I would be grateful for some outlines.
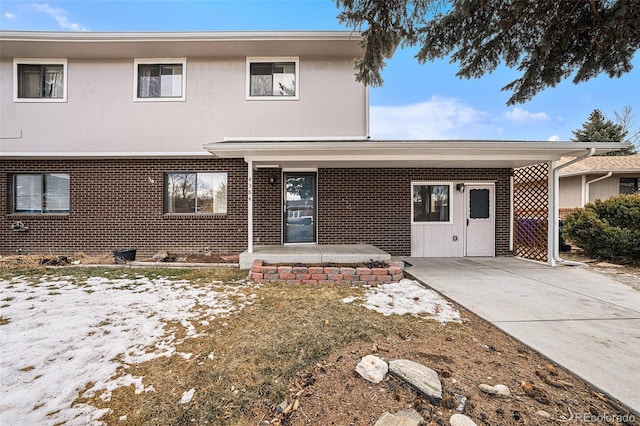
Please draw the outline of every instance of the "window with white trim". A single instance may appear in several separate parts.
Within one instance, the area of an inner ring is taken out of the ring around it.
[[[165,178],[165,213],[172,214],[226,214],[227,210],[227,172],[176,172],[174,173],[166,173]]]
[[[247,99],[299,99],[299,57],[248,57],[246,62],[247,72],[247,84],[246,93]]]
[[[13,60],[14,68],[14,101],[19,102],[66,102],[67,98],[67,59],[23,59],[17,58]]]
[[[138,101],[181,101],[185,100],[186,77],[186,58],[179,58],[175,59],[138,59],[134,60],[134,81],[134,99]]]
[[[12,213],[19,213],[42,214],[48,213],[59,214],[64,214],[69,213],[69,199],[70,175],[62,173],[25,173],[12,175]]]
[[[452,184],[448,183],[438,183],[421,182],[417,183],[412,183],[412,223],[446,222],[450,224],[451,220],[450,202],[452,190]]]

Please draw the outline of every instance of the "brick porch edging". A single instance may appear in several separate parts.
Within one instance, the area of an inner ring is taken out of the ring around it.
[[[290,284],[304,283],[309,284],[335,284],[339,283],[352,284],[367,284],[399,282],[403,277],[404,262],[389,262],[389,267],[381,268],[326,266],[286,266],[264,265],[263,260],[257,259],[253,263],[249,273],[248,279],[258,283],[283,282]]]

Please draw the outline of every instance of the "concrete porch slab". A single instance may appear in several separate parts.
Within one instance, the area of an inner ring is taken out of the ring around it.
[[[291,245],[281,245],[255,246],[252,253],[244,252],[240,254],[239,261],[239,265],[240,269],[249,269],[255,259],[260,259],[267,263],[303,263],[307,264],[336,263],[351,263],[366,262],[372,260],[384,261],[391,260],[391,255],[371,245],[357,244],[359,245],[328,245],[306,244],[293,244]]]

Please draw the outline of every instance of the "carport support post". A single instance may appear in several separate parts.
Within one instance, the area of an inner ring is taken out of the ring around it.
[[[559,196],[558,191],[559,179],[557,179],[557,173],[554,173],[556,165],[556,161],[550,161],[548,165],[548,241],[547,246],[548,250],[547,254],[548,260],[548,265],[552,267],[556,266],[555,252],[556,240],[558,232],[557,229],[559,220],[558,215],[558,210]]]
[[[247,203],[248,201],[247,210],[248,238],[247,249],[247,253],[253,253],[253,160],[247,160],[248,167],[247,184]]]

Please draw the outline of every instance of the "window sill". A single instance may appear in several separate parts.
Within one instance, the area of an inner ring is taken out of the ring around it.
[[[187,98],[183,97],[159,97],[155,98],[134,98],[133,101],[137,103],[138,102],[142,103],[149,102],[185,102]]]
[[[42,220],[53,219],[57,220],[64,219],[69,219],[70,213],[18,213],[14,212],[7,215],[7,218],[12,219],[21,219],[19,220],[28,219]]]
[[[66,103],[68,99],[64,98],[14,98],[14,102],[17,103]]]
[[[247,96],[246,99],[248,101],[279,101],[277,102],[284,101],[296,101],[300,100],[298,95],[295,96]]]
[[[222,219],[226,218],[227,214],[225,213],[210,213],[212,214],[204,213],[164,213],[164,219],[169,219],[169,220],[173,219],[178,220],[195,219],[199,220],[216,219]]]

